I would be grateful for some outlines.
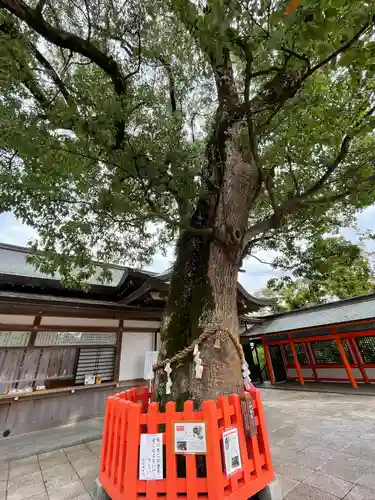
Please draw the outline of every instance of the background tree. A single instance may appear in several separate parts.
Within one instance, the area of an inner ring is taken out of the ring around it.
[[[375,288],[374,274],[369,261],[361,247],[341,237],[333,237],[327,238],[319,237],[307,248],[301,249],[291,258],[281,257],[274,262],[275,266],[292,272],[293,278],[287,276],[269,280],[266,287],[277,295],[279,300],[275,307],[275,311],[291,310],[322,303],[332,300],[347,298],[373,292]]]
[[[302,234],[305,240],[351,222],[357,210],[374,202],[373,178],[374,125],[374,5],[357,0],[304,0],[289,16],[284,13],[290,2],[278,0],[172,0],[59,0],[0,0],[0,137],[1,143],[0,192],[1,210],[10,210],[40,233],[36,245],[46,253],[33,262],[47,273],[57,270],[70,282],[85,280],[94,270],[93,259],[146,263],[155,251],[177,238],[176,259],[161,334],[161,357],[170,357],[190,343],[211,324],[237,332],[236,295],[237,271],[243,259],[257,246],[290,250]],[[201,346],[205,368],[202,379],[194,379],[190,356],[173,367],[172,399],[194,398],[197,404],[204,398],[235,390],[241,385],[240,360],[229,338],[216,350],[213,336]],[[158,398],[165,401],[164,378],[158,377]]]

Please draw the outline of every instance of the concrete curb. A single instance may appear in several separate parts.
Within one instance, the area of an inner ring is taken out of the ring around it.
[[[283,500],[284,498],[280,483],[276,477],[274,481],[273,481],[257,494],[257,499],[260,500]]]
[[[96,500],[111,500],[109,496],[104,489],[102,484],[99,478],[98,477],[95,481],[95,484],[93,494],[93,499]]]

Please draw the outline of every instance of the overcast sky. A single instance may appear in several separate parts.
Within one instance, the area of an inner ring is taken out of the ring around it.
[[[273,277],[280,276],[284,273],[273,269],[269,266],[261,263],[254,258],[250,258],[245,261],[243,265],[244,272],[239,275],[240,282],[249,292],[254,293],[265,287],[267,280]],[[23,246],[27,245],[28,241],[32,239],[35,235],[33,230],[19,221],[10,213],[0,214],[0,242],[5,243]],[[360,232],[369,229],[375,231],[375,205],[364,210],[358,217],[358,228]],[[150,269],[157,272],[162,272],[171,265],[173,258],[173,250],[171,250],[166,258],[159,253],[156,254],[152,265]],[[343,229],[341,233],[344,237],[355,241],[357,238],[355,230]],[[263,261],[272,261],[274,255],[269,252],[260,252],[257,254]]]

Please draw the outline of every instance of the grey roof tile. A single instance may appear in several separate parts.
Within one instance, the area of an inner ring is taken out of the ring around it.
[[[261,318],[265,321],[260,325],[255,325],[249,332],[249,336],[304,329],[314,327],[375,318],[375,294],[365,296],[343,301],[334,302],[332,303],[283,314],[277,316]]]

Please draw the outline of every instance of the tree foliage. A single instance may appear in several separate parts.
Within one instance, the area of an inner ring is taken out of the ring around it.
[[[293,277],[286,276],[269,280],[266,287],[277,295],[279,300],[275,310],[291,310],[321,303],[337,299],[344,299],[372,292],[375,290],[375,278],[371,264],[361,247],[341,237],[333,237],[327,238],[319,237],[307,248],[298,251],[294,259],[284,257],[275,260],[274,265],[291,272]]]
[[[225,246],[233,233],[242,259],[257,246],[292,251],[296,238],[308,239],[351,222],[357,210],[374,202],[374,77],[375,71],[374,4],[355,0],[303,0],[291,14],[284,15],[289,2],[277,0],[123,0],[61,0],[0,0],[0,211],[10,210],[40,233],[37,246],[47,253],[35,263],[48,271],[67,275],[78,265],[80,280],[93,272],[92,259],[148,263],[157,248],[165,249],[180,231],[210,234],[218,244]],[[226,143],[232,135],[241,159],[254,165],[248,223],[245,232],[226,227],[224,236],[209,225],[191,224],[197,200],[221,192],[227,154]]]

